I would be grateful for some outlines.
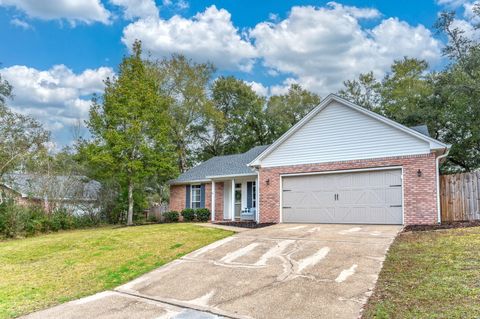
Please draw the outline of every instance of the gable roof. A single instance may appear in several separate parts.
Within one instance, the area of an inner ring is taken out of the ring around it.
[[[255,171],[247,165],[268,147],[270,145],[265,145],[261,146],[257,146],[244,153],[231,155],[219,156],[214,157],[198,165],[183,173],[177,178],[169,182],[172,184],[180,184],[190,182],[199,182],[208,181],[212,178],[220,176],[239,175],[246,175],[255,174]]]
[[[430,137],[429,130],[428,132],[428,127],[425,125],[420,125],[416,126],[410,127],[410,129],[414,130],[426,136]]]
[[[89,179],[85,176],[49,176],[30,174],[25,174],[15,173],[13,174],[6,174],[0,182],[0,184],[10,189],[24,197],[35,199],[43,199],[46,193],[54,197],[50,200],[71,200],[92,201],[97,200],[102,185],[97,181]]]
[[[254,159],[248,165],[252,167],[260,165],[262,159],[271,153],[285,141],[324,109],[332,102],[335,101],[343,105],[359,112],[399,130],[428,143],[431,150],[449,149],[451,146],[432,138],[428,134],[428,128],[426,131],[419,127],[415,127],[417,129],[409,128],[403,125],[348,101],[334,94],[329,94],[321,103],[298,122]]]

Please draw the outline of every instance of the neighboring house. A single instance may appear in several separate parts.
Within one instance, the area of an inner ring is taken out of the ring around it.
[[[409,128],[363,108],[334,95],[329,95],[313,110],[271,145],[256,147],[243,154],[215,157],[187,171],[171,182],[170,209],[180,211],[186,207],[208,207],[212,212],[212,221],[252,219],[260,223],[299,222],[304,223],[416,224],[431,224],[440,222],[439,191],[439,163],[448,153],[450,146],[430,137],[425,126]]]
[[[43,207],[46,211],[50,211],[56,208],[63,208],[74,214],[92,213],[98,209],[98,200],[101,184],[84,176],[50,176],[31,174],[16,174],[6,174],[0,182],[0,202],[7,196],[13,197],[18,204],[25,205],[35,205]]]

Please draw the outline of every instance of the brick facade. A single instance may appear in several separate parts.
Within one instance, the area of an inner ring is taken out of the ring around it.
[[[261,186],[260,201],[260,223],[278,223],[280,220],[280,190],[281,174],[297,173],[319,172],[354,169],[396,166],[401,166],[403,170],[404,204],[404,224],[433,224],[437,222],[436,176],[436,167],[435,154],[430,154],[363,160],[325,163],[264,168],[260,168],[259,181]],[[422,176],[418,177],[417,172],[420,168]]]
[[[435,153],[427,154],[387,158],[324,163],[265,168],[261,168],[259,174],[260,192],[260,223],[280,223],[280,183],[282,174],[317,172],[369,168],[398,166],[403,168],[404,208],[404,224],[433,224],[437,222],[436,175],[436,168]],[[185,207],[185,185],[171,185],[169,210],[182,211]],[[224,182],[216,182],[215,220],[219,221],[223,220],[223,198]],[[211,210],[211,183],[205,183],[205,206]],[[417,176],[418,169],[422,171],[422,177]],[[267,186],[266,180],[270,180]]]
[[[186,185],[170,185],[170,195],[169,210],[181,212],[185,208],[186,204]],[[215,199],[215,220],[223,220],[223,194],[224,182],[216,182],[215,185],[216,192]],[[211,205],[212,207],[211,199],[211,195],[212,187],[211,183],[205,183],[205,207],[211,211]]]
[[[186,186],[184,185],[171,185],[170,187],[170,191],[169,210],[171,211],[175,211],[180,212],[185,208],[186,202]]]
[[[223,193],[224,191],[224,182],[216,182],[215,185],[216,192],[215,197],[215,220],[219,221],[223,220],[224,199]]]

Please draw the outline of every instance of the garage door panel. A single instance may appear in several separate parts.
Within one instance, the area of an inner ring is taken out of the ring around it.
[[[401,188],[389,188],[385,190],[386,196],[388,199],[388,200],[387,204],[392,205],[401,205],[402,203],[402,193]]]
[[[334,223],[335,209],[334,207],[322,207],[324,208],[314,210],[305,208],[285,209],[283,211],[283,222],[311,223],[313,219],[318,223]]]
[[[283,195],[283,205],[286,206],[290,206],[294,205],[299,206],[303,201],[303,200],[308,194],[304,192],[292,191],[288,191],[290,192],[284,192]]]
[[[329,190],[327,191],[314,191],[310,192],[311,194],[311,199],[312,205],[314,202],[316,207],[320,204],[327,205],[333,205],[335,192]]]
[[[402,224],[402,203],[401,170],[383,170],[363,172],[312,175],[289,177],[283,177],[283,188],[289,191],[283,192],[282,217],[284,222],[348,223],[395,224]],[[336,194],[338,194],[338,199],[334,200]]]

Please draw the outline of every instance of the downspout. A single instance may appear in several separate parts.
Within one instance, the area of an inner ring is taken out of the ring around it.
[[[450,149],[445,147],[444,154],[437,157],[436,158],[436,174],[437,202],[437,223],[440,224],[441,222],[441,214],[440,195],[440,169],[439,171],[440,165],[440,160],[448,156]]]

